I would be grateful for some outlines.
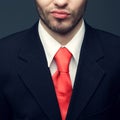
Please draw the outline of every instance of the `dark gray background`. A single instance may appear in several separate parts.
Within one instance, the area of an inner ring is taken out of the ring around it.
[[[36,10],[34,2],[34,0],[0,0],[0,38],[4,37],[10,34],[17,32],[30,27],[38,20],[38,16]],[[88,5],[86,13],[85,18],[88,23],[94,27],[110,32],[120,36],[120,0],[88,0]]]

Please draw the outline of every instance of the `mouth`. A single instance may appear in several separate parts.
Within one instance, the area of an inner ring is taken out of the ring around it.
[[[64,10],[54,10],[49,13],[55,18],[58,19],[65,19],[69,17],[70,15],[70,13]]]

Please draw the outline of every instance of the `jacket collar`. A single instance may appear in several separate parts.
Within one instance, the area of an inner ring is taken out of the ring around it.
[[[83,43],[81,50],[79,64],[78,66],[76,78],[72,96],[71,101],[67,118],[67,120],[75,120],[81,115],[83,110],[84,110],[91,98],[94,94],[96,90],[96,89],[100,84],[102,79],[105,74],[104,70],[103,70],[99,64],[104,58],[104,56],[101,41],[100,43],[100,38],[96,31],[88,25],[86,23],[86,31]]]
[[[50,72],[47,65],[47,61],[45,55],[44,50],[39,38],[38,31],[37,26],[38,28],[38,23],[36,23],[29,31],[28,38],[24,38],[22,41],[18,56],[18,73],[19,77],[24,83],[26,87],[27,87],[31,94],[33,96],[50,120],[60,120],[60,114],[54,89],[53,83],[51,77]]]
[[[37,23],[29,30],[29,35],[28,33],[27,38],[23,38],[18,55],[18,74],[20,78],[24,83],[26,87],[27,87],[38,103],[50,120],[61,120],[59,108],[58,106],[54,88],[50,72],[47,65],[47,61],[45,55],[45,53],[38,34],[38,23]],[[96,34],[95,30],[90,27],[90,26],[86,24],[86,31],[81,50],[79,63],[74,87],[70,105],[67,117],[67,120],[76,120],[77,118],[82,112],[92,96],[99,85],[104,75],[104,70],[100,67],[99,62],[99,61],[103,60],[104,57],[102,49],[102,46],[99,40],[99,36]]]

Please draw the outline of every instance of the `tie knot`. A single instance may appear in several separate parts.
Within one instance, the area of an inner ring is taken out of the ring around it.
[[[57,52],[55,55],[55,58],[54,56],[58,69],[58,71],[63,72],[69,72],[69,65],[72,55],[67,48],[63,47],[64,48],[61,47]]]

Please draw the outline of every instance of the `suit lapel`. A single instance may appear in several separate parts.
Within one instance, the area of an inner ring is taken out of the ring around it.
[[[50,120],[60,120],[60,114],[54,89],[49,69],[48,69],[44,51],[41,43],[39,37],[37,29],[37,23],[29,32],[29,33],[26,38],[27,39],[22,40],[22,41],[20,49],[18,56],[18,74],[20,78],[31,93],[32,95],[38,103]],[[83,110],[93,95],[96,89],[99,85],[104,75],[105,74],[103,69],[99,66],[99,61],[101,61],[104,57],[102,52],[102,48],[99,41],[99,36],[95,35],[93,29],[87,26],[86,28],[86,32],[84,40],[82,47],[79,63],[76,78],[70,105],[67,117],[67,120],[76,120],[80,115],[80,114]],[[50,100],[49,98],[50,95]]]
[[[39,34],[38,36],[37,25],[38,27],[37,23],[30,31],[27,37],[23,42],[21,45],[20,51],[18,57],[18,74],[20,78],[24,83],[26,87],[27,87],[38,103],[42,108],[50,120],[60,120],[60,114],[57,102],[51,77],[49,69],[47,66],[47,62],[46,60],[44,51],[41,42],[40,44]]]
[[[84,41],[82,46],[80,58],[78,68],[75,82],[73,91],[73,95],[72,96],[70,105],[67,117],[67,120],[76,120],[80,115],[80,114],[83,110],[87,104],[90,100],[90,99],[93,95],[96,89],[99,85],[104,75],[105,74],[103,69],[99,66],[99,61],[101,61],[102,60],[104,56],[103,55],[102,48],[100,44],[101,44],[98,39],[100,39],[94,33],[93,29],[92,29],[88,26],[86,26],[86,31]]]

